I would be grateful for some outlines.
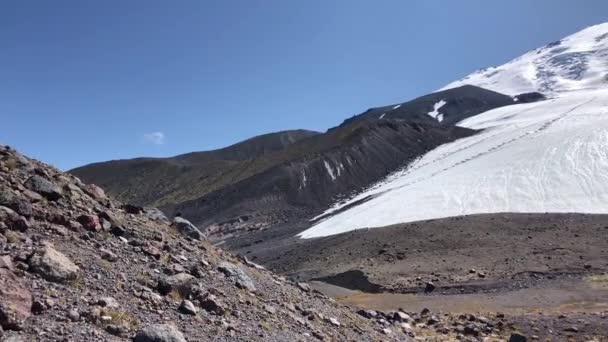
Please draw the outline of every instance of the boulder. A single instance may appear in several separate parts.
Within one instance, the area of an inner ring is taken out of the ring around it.
[[[187,220],[181,217],[175,217],[172,223],[172,227],[176,228],[181,234],[185,235],[194,239],[200,240],[205,238],[204,234],[195,226]]]
[[[155,324],[146,327],[138,332],[135,337],[134,341],[137,342],[186,342],[186,340],[182,333],[175,327],[171,325],[167,324]]]
[[[0,206],[4,206],[9,208],[13,210],[17,213],[26,217],[31,217],[33,213],[33,208],[29,201],[23,198],[17,196],[13,193],[6,189],[0,189]]]
[[[237,286],[248,290],[251,292],[255,292],[256,288],[252,280],[241,268],[234,264],[227,262],[223,262],[219,264],[218,269],[230,278],[235,279]]]
[[[79,273],[79,268],[67,257],[53,248],[49,245],[47,245],[38,249],[30,259],[29,264],[33,272],[38,274],[43,278],[49,281],[61,283],[76,279]]]
[[[169,220],[161,210],[157,208],[145,208],[145,215],[149,218],[153,220],[160,221],[165,223],[169,223]]]
[[[4,268],[0,268],[0,326],[4,329],[19,330],[23,329],[26,321],[30,316],[32,304],[32,295],[27,289],[27,285],[11,271]]]
[[[107,198],[105,193],[103,189],[94,184],[88,184],[84,189],[86,193],[95,199],[99,201],[99,200],[103,200]]]
[[[159,279],[158,289],[161,294],[165,295],[169,293],[174,290],[178,291],[183,297],[187,297],[190,293],[195,282],[196,278],[189,274],[185,273],[180,273],[175,275]]]
[[[61,189],[50,181],[38,175],[34,175],[27,180],[24,184],[25,187],[43,196],[49,200],[54,201],[58,200],[62,195]]]
[[[99,232],[102,228],[99,219],[99,217],[95,215],[86,214],[78,217],[78,221],[83,227],[85,229],[89,231],[95,232]]]

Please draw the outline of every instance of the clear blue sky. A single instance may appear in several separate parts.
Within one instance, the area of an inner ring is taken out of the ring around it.
[[[27,154],[65,169],[96,161],[144,156],[163,156],[221,147],[261,133],[299,128],[323,131],[370,107],[400,102],[432,91],[479,68],[502,63],[525,52],[593,24],[608,21],[608,0],[433,1],[281,0],[203,1],[109,0],[35,1],[7,0],[0,3],[0,143],[11,145]]]

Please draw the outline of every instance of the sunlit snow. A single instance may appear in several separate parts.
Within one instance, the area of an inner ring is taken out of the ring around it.
[[[567,93],[555,99],[529,104],[518,104],[489,111],[470,118],[458,124],[460,126],[485,130],[479,134],[443,145],[428,153],[404,170],[390,176],[384,181],[348,201],[337,204],[327,211],[328,215],[369,196],[371,199],[328,218],[300,234],[304,238],[327,236],[361,228],[378,227],[405,222],[478,213],[509,212],[569,212],[608,213],[608,88]]]
[[[442,100],[434,104],[434,108],[433,111],[432,111],[427,114],[440,122],[443,121],[443,114],[440,113],[439,110],[440,109],[447,103],[445,100]]]
[[[590,27],[563,39],[531,51],[501,66],[487,68],[473,73],[460,80],[451,83],[439,90],[449,89],[468,84],[492,90],[509,95],[517,95],[523,93],[536,91],[549,95],[560,92],[594,88],[608,83],[608,22]]]

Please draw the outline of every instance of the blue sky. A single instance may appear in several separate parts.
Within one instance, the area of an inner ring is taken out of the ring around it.
[[[96,161],[144,156],[166,156],[221,147],[255,135],[287,129],[303,128],[323,131],[370,107],[400,102],[432,91],[479,68],[503,63],[525,52],[593,24],[608,21],[608,0],[433,1],[283,0],[184,0],[176,1],[134,0],[10,1],[0,1],[0,143],[10,145],[27,154],[64,169]]]

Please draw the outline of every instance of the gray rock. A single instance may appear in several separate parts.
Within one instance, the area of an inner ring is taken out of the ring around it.
[[[200,299],[199,300],[202,308],[207,311],[210,312],[214,313],[218,315],[222,315],[225,311],[224,305],[221,302],[215,295],[207,293],[207,294]]]
[[[178,291],[182,296],[187,297],[190,293],[195,282],[196,278],[189,274],[185,273],[180,273],[175,275],[159,279],[158,288],[160,293],[165,295],[174,290]]]
[[[70,311],[69,309],[68,315],[67,315],[70,320],[74,322],[76,322],[80,320],[80,315],[77,309],[71,309]]]
[[[186,340],[182,333],[175,327],[171,325],[165,324],[154,324],[146,327],[138,332],[134,340],[136,342],[186,342]]]
[[[11,271],[0,267],[0,326],[5,329],[18,330],[22,330],[31,313],[32,301],[32,297],[25,283]]]
[[[62,195],[61,189],[54,184],[50,181],[38,175],[34,175],[27,180],[24,184],[25,187],[31,190],[40,194],[48,199],[52,201],[58,200]]]
[[[223,262],[219,264],[218,269],[228,276],[230,278],[234,278],[237,286],[241,288],[246,289],[251,292],[255,292],[256,288],[252,280],[241,268],[234,264],[227,262]]]
[[[182,234],[197,240],[205,239],[204,234],[195,226],[187,220],[181,217],[176,217],[173,219],[172,226],[175,228]]]
[[[179,308],[181,312],[192,315],[196,315],[197,314],[197,310],[193,303],[191,301],[187,300],[183,300]]]
[[[103,297],[98,299],[97,304],[103,307],[114,309],[116,309],[120,307],[120,305],[117,300],[112,297]]]
[[[77,278],[80,270],[73,262],[64,255],[48,245],[38,249],[30,259],[29,264],[33,272],[38,274],[45,279],[51,281],[61,283],[65,283],[66,281],[73,280]]]
[[[512,333],[508,341],[509,342],[527,342],[527,338],[525,336],[518,333]]]
[[[169,220],[161,210],[157,208],[145,208],[145,216],[153,220],[169,223],[167,222],[171,222]]]
[[[27,217],[31,217],[33,213],[32,207],[29,201],[25,199],[21,198],[17,196],[7,189],[0,189],[0,206],[4,206],[10,208],[19,214]]]
[[[104,259],[111,262],[114,262],[118,260],[118,256],[112,252],[106,249],[100,249],[100,251],[102,259]]]

